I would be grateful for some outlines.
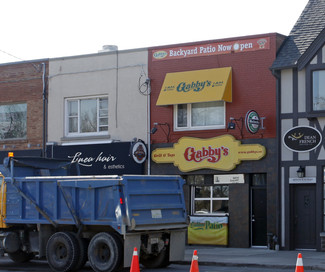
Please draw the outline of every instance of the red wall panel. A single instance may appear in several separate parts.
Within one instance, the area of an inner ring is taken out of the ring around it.
[[[8,146],[8,148],[2,148],[1,151],[11,149],[9,150],[38,149],[42,148],[43,134],[43,82],[42,77],[43,75],[42,62],[38,61],[34,62],[19,62],[11,64],[6,64],[0,65],[0,104],[23,103],[27,103],[27,135],[26,139],[12,139],[0,140],[1,146]],[[46,72],[48,69],[48,61],[44,61],[46,68]]]
[[[243,139],[252,138],[276,138],[276,80],[269,69],[276,56],[277,45],[277,41],[284,38],[276,33],[268,34],[222,40],[202,42],[151,48],[149,51],[149,76],[151,80],[151,128],[155,122],[157,123],[168,123],[171,129],[169,140],[161,129],[167,130],[167,126],[162,126],[152,137],[152,143],[177,142],[178,139],[185,136],[204,138],[208,138],[226,134],[232,134],[238,139],[242,139],[238,128],[231,130],[224,129],[187,131],[177,132],[173,131],[173,106],[156,106],[156,104],[166,73],[215,68],[232,67],[232,83],[233,103],[226,103],[226,127],[231,117],[237,118],[244,117],[251,108],[259,113],[260,117],[267,117],[264,121],[265,130],[260,130],[255,134],[251,134],[246,130],[244,124],[243,133]],[[269,49],[259,50],[254,51],[205,56],[188,57],[180,59],[171,59],[154,61],[152,55],[154,51],[182,46],[203,45],[216,42],[225,42],[233,40],[244,40],[254,38],[269,38],[270,42]]]

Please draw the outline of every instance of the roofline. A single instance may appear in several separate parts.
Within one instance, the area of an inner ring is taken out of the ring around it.
[[[67,56],[57,57],[53,58],[49,58],[30,60],[25,60],[14,62],[10,62],[0,63],[0,66],[17,65],[25,63],[27,64],[29,63],[33,63],[46,62],[59,60],[68,59],[78,58],[85,57],[91,57],[95,56],[102,55],[116,54],[117,51],[119,54],[134,52],[141,51],[146,51],[149,49],[146,47],[142,48],[130,49],[120,50],[110,51],[94,53],[77,55]]]
[[[48,62],[49,60],[49,58],[45,58],[43,59],[29,60],[25,60],[14,62],[12,62],[0,63],[0,67],[3,66],[13,65],[28,64],[35,63]]]
[[[56,61],[61,60],[78,58],[99,56],[106,55],[116,55],[116,53],[120,54],[129,53],[135,52],[148,51],[148,48],[146,47],[142,47],[144,48],[129,49],[121,50],[107,51],[95,53],[85,54],[69,56],[58,57],[54,58],[50,58],[49,61]]]
[[[297,68],[297,65],[289,65],[285,66],[271,67],[269,68],[272,73],[280,70],[292,69]]]
[[[301,55],[297,62],[298,66],[298,70],[302,70],[312,59],[320,48],[322,46],[323,46],[325,38],[325,27],[314,40],[304,53]]]

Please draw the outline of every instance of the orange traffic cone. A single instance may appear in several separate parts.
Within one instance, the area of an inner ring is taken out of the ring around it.
[[[199,272],[198,261],[197,250],[194,250],[194,251],[191,264],[190,271],[191,272]]]
[[[134,248],[132,260],[130,270],[130,272],[140,272],[140,269],[138,255],[137,248]]]
[[[298,253],[297,263],[296,264],[296,268],[295,272],[304,272],[303,262],[302,259],[302,254],[300,253]]]

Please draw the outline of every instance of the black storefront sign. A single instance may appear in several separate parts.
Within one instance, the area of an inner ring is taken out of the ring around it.
[[[98,144],[74,145],[55,146],[55,145],[48,148],[48,157],[63,159],[68,159],[74,163],[78,163],[80,167],[80,171],[81,175],[112,175],[135,174],[144,174],[144,164],[136,163],[130,153],[133,143],[131,142],[118,142],[120,143]]]
[[[316,129],[312,127],[306,126],[297,126],[290,129],[290,130],[286,132],[283,138],[283,142],[286,147],[292,151],[297,152],[305,152],[310,151],[316,148],[321,144],[322,140],[322,136],[320,132]]]
[[[12,150],[8,149],[8,151],[0,151],[0,164],[2,164],[4,159],[8,157],[8,153],[11,152],[13,153],[14,157],[42,157],[42,150],[40,149],[22,150]]]

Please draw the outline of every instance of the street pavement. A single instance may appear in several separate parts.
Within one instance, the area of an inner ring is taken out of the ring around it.
[[[191,263],[194,250],[197,250],[198,260],[199,265],[208,265],[242,267],[242,266],[268,268],[295,269],[298,255],[298,253],[302,253],[302,258],[304,269],[309,270],[318,270],[325,271],[325,252],[320,252],[308,250],[293,251],[275,250],[260,248],[230,248],[210,246],[193,245],[189,246],[186,246],[184,262],[179,262],[185,264],[189,264]]]

